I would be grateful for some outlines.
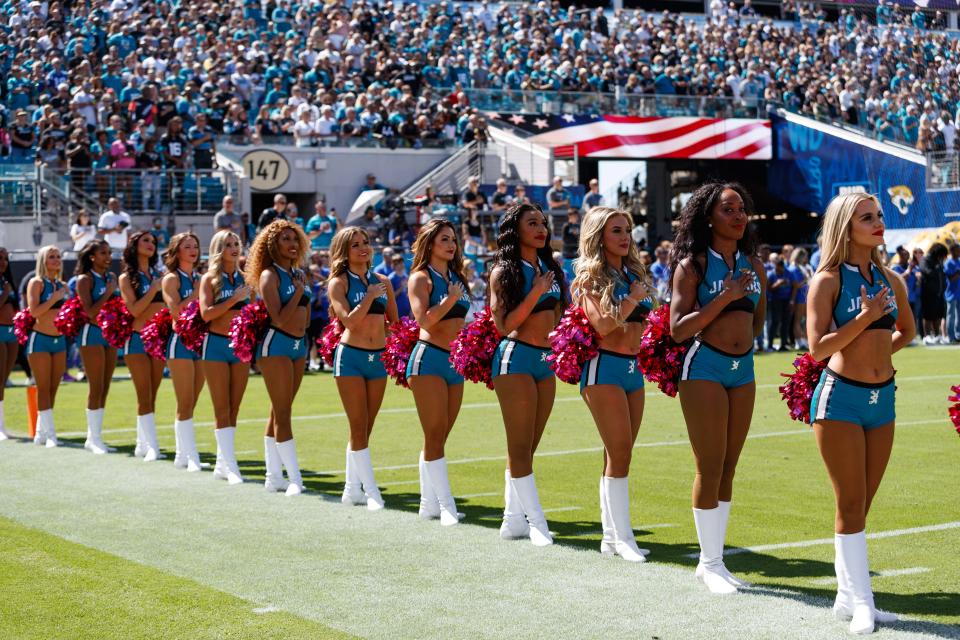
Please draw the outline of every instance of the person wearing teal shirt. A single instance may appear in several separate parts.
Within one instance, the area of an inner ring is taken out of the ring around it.
[[[311,249],[316,250],[322,250],[329,249],[331,241],[337,230],[339,225],[339,221],[335,215],[327,214],[326,205],[322,200],[318,200],[315,205],[315,213],[307,222],[305,230],[311,241]]]

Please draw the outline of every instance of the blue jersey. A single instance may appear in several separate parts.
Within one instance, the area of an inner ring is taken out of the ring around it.
[[[196,271],[189,275],[178,268],[177,270],[179,286],[178,291],[181,300],[185,299],[193,294],[196,280]]]
[[[616,282],[614,288],[614,298],[616,302],[620,302],[629,296],[630,287],[633,282],[643,282],[641,278],[636,274],[625,269],[616,274]],[[637,305],[628,318],[626,318],[626,322],[643,322],[653,307],[654,301],[649,295]]]
[[[561,283],[555,279],[549,291],[541,295],[538,300],[531,313],[536,313],[542,311],[556,309],[561,299]],[[521,264],[524,280],[522,295],[524,298],[532,290],[534,278],[548,270],[543,261],[538,258],[538,268],[524,260],[521,261]]]
[[[376,274],[368,270],[364,279],[347,269],[348,282],[347,301],[351,310],[358,306],[365,297],[369,284],[380,282]],[[369,308],[367,314],[380,315],[384,314],[387,303],[387,296],[384,294],[374,299]]]
[[[857,266],[844,263],[838,271],[841,282],[833,312],[833,329],[839,328],[853,320],[861,312],[861,286],[865,287],[868,299],[873,298],[884,285],[892,290],[889,282],[879,267],[871,262],[870,269],[870,280],[865,279]],[[870,324],[867,329],[883,329],[894,330],[898,313],[895,304],[893,311]]]
[[[152,281],[161,275],[156,269],[151,268],[148,274],[139,271],[137,281],[134,288],[136,297],[138,299],[144,297],[149,290]],[[157,291],[154,296],[152,302],[163,302],[162,292]]]
[[[294,277],[302,278],[302,271],[298,269],[294,268],[292,273],[275,264],[273,266],[279,278],[278,294],[280,299],[281,305],[285,305],[289,302],[293,295],[295,290]],[[309,288],[305,287],[297,306],[308,306],[310,299]]]
[[[93,281],[91,289],[91,298],[94,305],[104,296],[108,284],[114,275],[109,273],[102,275],[94,270],[89,271]],[[118,295],[120,293],[115,290],[114,295]]]
[[[431,278],[431,291],[429,299],[429,306],[432,307],[441,303],[447,296],[450,283],[460,283],[463,287],[463,293],[461,297],[442,319],[445,320],[449,319],[464,318],[469,310],[470,306],[470,299],[468,289],[464,283],[454,273],[449,273],[449,279],[444,277],[432,267],[428,265],[429,274]]]
[[[897,264],[892,267],[893,271],[901,275],[904,279],[908,295],[908,301],[912,303],[917,301],[920,287],[919,282],[919,271],[916,267],[910,266],[905,267],[901,264]]]
[[[232,297],[237,288],[243,285],[244,281],[241,273],[236,269],[231,277],[225,273],[221,273],[220,278],[220,289],[215,298],[215,304],[220,303]],[[240,309],[249,301],[249,297],[244,300],[239,301],[232,306],[231,309]]]
[[[39,302],[43,303],[50,299],[55,291],[65,286],[60,280],[51,280],[46,278],[42,278],[43,286]],[[63,306],[64,298],[55,302],[52,308],[57,309]]]
[[[734,266],[733,271],[729,268],[723,256],[709,247],[706,256],[706,267],[704,276],[697,289],[697,303],[702,308],[723,292],[723,282],[727,276],[734,272],[749,271],[755,275],[754,285],[745,297],[730,302],[722,311],[741,311],[754,312],[760,298],[760,279],[750,259],[737,251],[734,257]]]

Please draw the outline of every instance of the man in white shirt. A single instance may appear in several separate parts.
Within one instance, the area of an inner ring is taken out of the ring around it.
[[[948,111],[944,110],[937,122],[937,128],[942,133],[946,152],[951,155],[955,152],[955,147],[957,136],[957,128],[951,119]]]
[[[126,248],[129,229],[132,221],[130,215],[120,209],[120,201],[116,198],[110,198],[108,202],[108,210],[101,215],[98,224],[98,228],[113,251],[122,251]]]
[[[315,126],[317,134],[322,138],[328,138],[334,136],[337,124],[336,118],[334,116],[333,108],[329,105],[324,105],[321,109],[321,117],[316,121]]]
[[[92,86],[91,82],[85,81],[80,89],[75,92],[70,103],[84,119],[88,127],[97,127],[97,121],[96,98],[91,94]]]

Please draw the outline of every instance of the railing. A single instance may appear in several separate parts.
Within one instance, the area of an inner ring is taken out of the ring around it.
[[[938,190],[951,190],[960,189],[960,156],[954,151],[939,151],[926,154],[926,188],[933,191]]]
[[[25,165],[0,165],[0,220],[17,221],[32,219],[39,221],[41,191],[38,187],[37,178],[37,170],[33,164]]]
[[[424,194],[428,186],[433,187],[436,193],[458,193],[466,187],[469,176],[479,176],[484,150],[483,145],[474,140],[463,146],[432,170],[404,189],[399,198],[403,200],[409,200]]]
[[[288,146],[311,149],[320,148],[362,148],[366,149],[377,148],[389,149],[404,148],[421,149],[419,148],[435,149],[452,147],[457,145],[457,141],[447,138],[405,138],[401,136],[384,137],[377,134],[367,134],[360,136],[341,136],[337,135],[316,139],[305,145],[298,145],[293,135],[272,135],[258,136],[252,134],[243,136],[231,135],[225,135],[221,137],[222,142],[240,146],[251,145],[267,145]]]
[[[596,115],[608,114],[664,117],[687,116],[723,118],[766,118],[765,102],[759,97],[735,99],[724,97],[655,94],[645,95],[626,93],[619,88],[615,93],[588,92],[536,91],[489,89],[466,89],[465,92],[472,106],[484,111],[545,114]]]
[[[139,169],[77,170],[44,170],[45,186],[75,207],[84,207],[94,213],[102,211],[110,197],[119,198],[125,211],[134,215],[164,214],[169,215],[207,215],[220,209],[224,195],[237,195],[239,188],[239,176],[229,168],[214,169],[167,169],[160,171],[147,171]]]

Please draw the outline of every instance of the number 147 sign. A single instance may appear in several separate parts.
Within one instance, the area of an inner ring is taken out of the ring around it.
[[[290,176],[290,166],[286,158],[281,154],[275,151],[264,149],[251,151],[242,157],[242,164],[245,175],[249,178],[251,189],[258,191],[272,191],[280,188],[286,183]]]

